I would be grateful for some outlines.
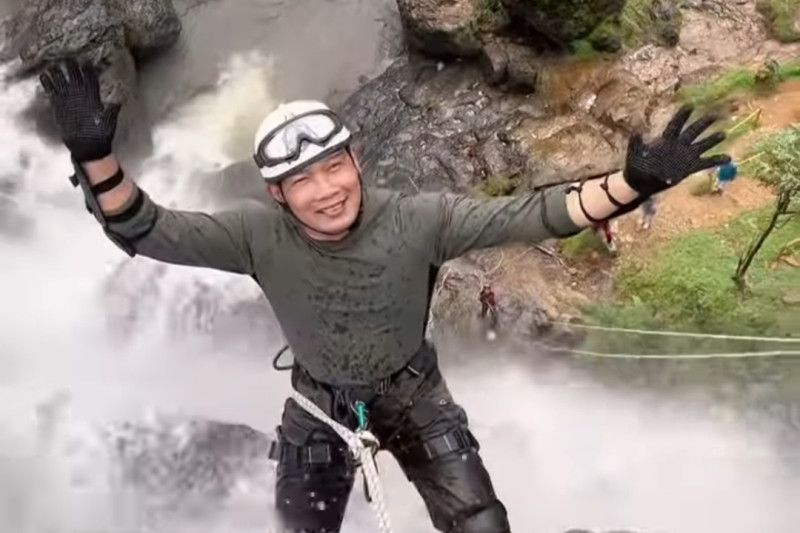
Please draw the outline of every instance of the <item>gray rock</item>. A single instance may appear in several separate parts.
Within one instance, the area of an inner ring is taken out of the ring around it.
[[[167,0],[138,0],[134,2],[123,0],[114,0],[115,9],[119,14],[123,24],[126,46],[138,57],[145,56],[176,43],[181,33],[181,22],[171,1]]]
[[[9,39],[0,54],[7,56],[18,51],[24,71],[35,72],[52,62],[68,57],[90,62],[100,69],[103,100],[120,104],[130,97],[136,81],[136,74],[133,53],[141,56],[174,43],[180,34],[180,23],[170,0],[150,0],[139,2],[92,0],[35,0],[30,2],[5,25],[5,32]]]
[[[668,46],[672,47],[677,46],[680,40],[680,33],[682,22],[682,17],[681,12],[674,0],[653,0],[648,11],[653,22],[655,36],[658,41]]]
[[[398,0],[398,6],[407,40],[411,46],[434,56],[450,56],[469,57],[478,55],[482,48],[479,29],[476,23],[479,13],[479,0],[451,0],[447,2],[436,0]]]
[[[519,176],[522,190],[587,176],[598,168],[614,164],[624,148],[618,145],[620,137],[585,117],[574,117],[566,122],[557,120],[547,110],[543,101],[530,95],[502,92],[483,81],[479,68],[475,65],[453,65],[439,72],[434,62],[401,59],[378,78],[364,86],[344,104],[343,113],[356,135],[367,179],[391,187],[412,192],[420,190],[440,190],[471,191],[487,178]],[[392,161],[392,165],[381,165],[380,161]],[[581,159],[576,161],[575,154],[582,154]]]
[[[511,43],[507,43],[505,47],[508,60],[508,83],[514,90],[535,91],[539,83],[539,78],[542,67],[542,61],[534,50],[526,46]]]
[[[504,82],[508,76],[509,57],[505,47],[499,43],[495,42],[487,45],[483,48],[481,58],[481,65],[487,82],[491,84],[498,84]]]
[[[119,16],[107,3],[96,0],[45,0],[29,3],[17,21],[28,29],[21,36],[21,45],[20,56],[26,68],[33,70],[47,63],[69,56],[86,56],[92,53],[99,47],[124,48],[124,33]]]

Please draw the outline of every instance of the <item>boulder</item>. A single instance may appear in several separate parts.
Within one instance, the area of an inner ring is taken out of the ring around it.
[[[91,0],[35,0],[28,3],[6,26],[5,32],[10,38],[1,52],[5,55],[18,51],[24,71],[35,72],[52,62],[67,57],[73,57],[90,62],[100,69],[102,94],[105,101],[120,103],[130,98],[136,79],[134,56],[141,57],[176,42],[181,29],[180,22],[170,0],[149,0],[138,2]]]
[[[181,29],[181,22],[171,1],[167,0],[138,0],[134,2],[123,0],[115,0],[114,8],[119,15],[124,29],[126,46],[133,52],[136,57],[142,57],[158,51],[176,43],[180,35]]]
[[[412,47],[434,56],[454,56],[465,57],[476,56],[482,49],[479,27],[476,23],[479,15],[480,0],[398,0],[398,6],[407,40]]]

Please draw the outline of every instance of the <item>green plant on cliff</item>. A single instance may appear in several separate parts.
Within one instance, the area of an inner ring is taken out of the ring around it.
[[[480,192],[487,196],[493,197],[504,196],[513,194],[519,185],[519,178],[516,174],[512,176],[492,176],[485,179],[479,187],[479,192]]]
[[[482,30],[490,30],[503,25],[509,18],[501,0],[480,0],[478,4],[476,26]]]
[[[680,11],[676,8],[671,10],[669,16],[659,16],[657,6],[664,5],[665,0],[627,0],[620,12],[607,18],[597,26],[586,39],[599,51],[616,52],[623,48],[635,48],[650,42],[671,46],[676,45],[682,19]]]
[[[782,42],[794,42],[800,40],[800,31],[798,31],[798,22],[800,19],[800,0],[758,0],[757,5],[758,10],[764,17],[771,34],[774,38]]]
[[[764,247],[768,239],[780,226],[800,217],[800,126],[796,126],[761,141],[754,148],[755,153],[747,167],[757,179],[774,188],[777,195],[776,203],[765,224],[761,225],[752,240],[745,249],[739,259],[733,278],[740,290],[745,287],[745,277],[757,255]]]

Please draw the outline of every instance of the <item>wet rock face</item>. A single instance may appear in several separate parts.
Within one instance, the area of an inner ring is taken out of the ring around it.
[[[126,0],[114,0],[112,4],[120,17],[125,34],[125,41],[126,45],[136,57],[142,57],[158,51],[174,44],[178,40],[181,30],[181,23],[175,10],[170,0],[138,0],[134,2]]]
[[[421,190],[445,190],[469,192],[484,188],[489,181],[510,180],[516,185],[503,192],[523,191],[546,185],[579,179],[619,168],[630,130],[646,127],[654,96],[625,71],[604,64],[569,87],[549,87],[547,91],[557,91],[564,96],[557,101],[532,94],[501,90],[485,81],[478,65],[459,64],[446,66],[431,61],[402,59],[389,68],[383,75],[367,84],[347,101],[342,110],[348,124],[355,132],[366,178],[373,184],[414,192]],[[554,70],[550,77],[561,80],[570,74]]]
[[[67,57],[74,57],[93,63],[101,72],[101,85],[104,101],[122,103],[130,97],[136,78],[134,58],[144,56],[176,43],[181,30],[181,24],[170,0],[150,0],[131,2],[120,0],[36,0],[30,2],[5,24],[5,34],[9,38],[4,46],[4,55],[19,53],[24,71],[38,71],[49,63]]]

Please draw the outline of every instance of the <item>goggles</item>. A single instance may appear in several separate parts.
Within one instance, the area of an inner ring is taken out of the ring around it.
[[[344,126],[340,120],[333,112],[326,110],[317,110],[298,115],[268,134],[260,143],[254,157],[256,163],[260,168],[272,167],[297,161],[301,154],[306,144],[310,143],[325,149],[331,141],[343,130]]]

